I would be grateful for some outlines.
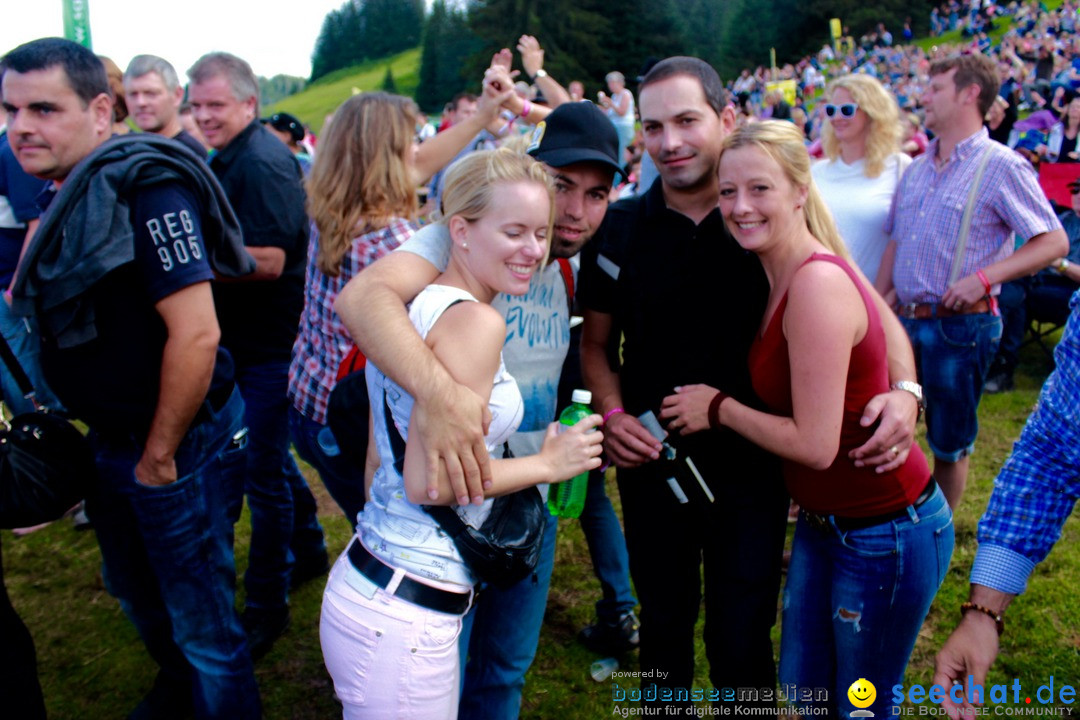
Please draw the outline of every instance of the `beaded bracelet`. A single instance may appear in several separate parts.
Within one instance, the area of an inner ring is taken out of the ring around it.
[[[962,616],[971,610],[977,611],[985,614],[994,620],[998,635],[1001,636],[1004,630],[1004,620],[1002,615],[987,607],[968,601],[961,604],[960,611]]]

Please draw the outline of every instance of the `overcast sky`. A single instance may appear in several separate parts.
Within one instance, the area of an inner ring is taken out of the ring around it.
[[[111,57],[123,70],[134,55],[147,53],[161,56],[173,64],[184,82],[186,70],[204,53],[219,50],[231,52],[248,61],[256,74],[268,77],[278,74],[309,77],[312,52],[325,15],[343,4],[343,0],[268,0],[187,0],[177,3],[152,3],[136,0],[89,0],[91,33],[94,52]],[[24,42],[44,36],[63,36],[62,0],[13,0],[0,21],[0,54]]]

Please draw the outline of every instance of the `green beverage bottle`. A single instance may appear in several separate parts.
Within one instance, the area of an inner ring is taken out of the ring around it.
[[[555,516],[567,518],[578,518],[583,510],[587,492],[588,472],[584,472],[564,482],[550,485],[548,496],[548,510]],[[591,402],[591,391],[576,388],[572,394],[572,404],[561,412],[559,419],[560,425],[571,426],[594,413],[589,406]]]

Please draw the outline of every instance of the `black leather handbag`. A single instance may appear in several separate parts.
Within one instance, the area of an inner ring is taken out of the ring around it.
[[[34,403],[35,411],[18,415],[0,425],[0,528],[26,527],[57,519],[85,496],[87,487],[96,472],[92,450],[87,439],[69,420],[40,406],[36,400],[32,384],[5,340],[0,335],[0,356],[26,398]]]
[[[451,538],[466,564],[481,581],[500,588],[507,588],[529,576],[537,567],[547,518],[547,511],[538,489],[534,486],[495,498],[490,513],[479,529],[466,524],[452,507],[423,505],[423,509],[434,518],[444,532]],[[394,455],[395,467],[402,474],[406,444],[392,421],[389,405],[384,408],[386,430]],[[508,445],[504,445],[504,457],[511,457]]]

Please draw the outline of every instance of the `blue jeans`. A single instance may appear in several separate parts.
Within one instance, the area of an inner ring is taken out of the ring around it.
[[[493,720],[513,720],[519,716],[525,676],[535,656],[545,611],[556,546],[557,518],[549,514],[539,561],[534,573],[507,590],[487,586],[479,595],[472,610],[464,617],[459,647],[462,656],[463,684],[458,713],[459,720],[487,718]]]
[[[343,453],[329,427],[312,420],[290,405],[289,412],[289,430],[298,455],[317,470],[326,489],[342,509],[354,532],[358,513],[363,509],[365,500],[364,489],[364,468],[356,463],[349,454]],[[367,436],[362,440],[366,449]],[[364,408],[365,416],[368,408]]]
[[[117,598],[164,674],[181,683],[190,681],[198,718],[259,718],[261,710],[256,682],[242,627],[234,607],[235,578],[229,498],[229,467],[242,460],[244,452],[232,439],[243,426],[243,403],[237,391],[221,409],[189,429],[176,454],[178,481],[165,487],[147,487],[135,480],[134,471],[143,449],[132,437],[110,437],[92,433],[98,471],[98,479],[87,499],[87,512],[93,522],[103,559],[103,574],[108,591]]]
[[[892,716],[891,687],[901,682],[919,630],[949,566],[954,540],[953,518],[940,488],[918,510],[909,506],[903,518],[862,529],[840,531],[832,518],[830,527],[823,530],[811,526],[803,516],[798,520],[784,594],[779,676],[782,685],[796,684],[801,688],[828,688],[829,717],[849,717],[853,707],[846,696],[849,685],[863,677],[877,687],[877,697],[870,709],[877,718]]]
[[[37,400],[44,406],[53,409],[62,409],[62,405],[44,380],[39,361],[40,341],[35,321],[31,318],[25,318],[14,315],[7,302],[0,301],[0,331],[15,355],[34,388]],[[33,404],[24,398],[23,393],[6,366],[0,361],[0,392],[10,411],[16,415],[34,411]]]
[[[977,410],[986,378],[1002,335],[1002,318],[984,313],[939,318],[919,319],[900,318],[913,346],[919,376],[926,398],[927,441],[935,457],[948,462],[956,462],[972,452],[978,432]]]
[[[586,538],[595,574],[601,585],[602,595],[596,604],[597,620],[602,623],[615,624],[621,615],[634,609],[638,603],[631,590],[629,575],[629,561],[625,541],[620,523],[606,494],[604,472],[593,471],[589,473],[586,501],[580,518],[581,526]]]
[[[311,559],[317,562],[326,555],[323,533],[316,516],[316,503],[289,450],[288,414],[289,402],[286,396],[289,362],[236,367],[237,382],[246,407],[245,418],[251,438],[243,484],[251,513],[252,531],[248,568],[245,574],[246,605],[264,610],[282,608],[287,604],[289,576],[293,564]]]

